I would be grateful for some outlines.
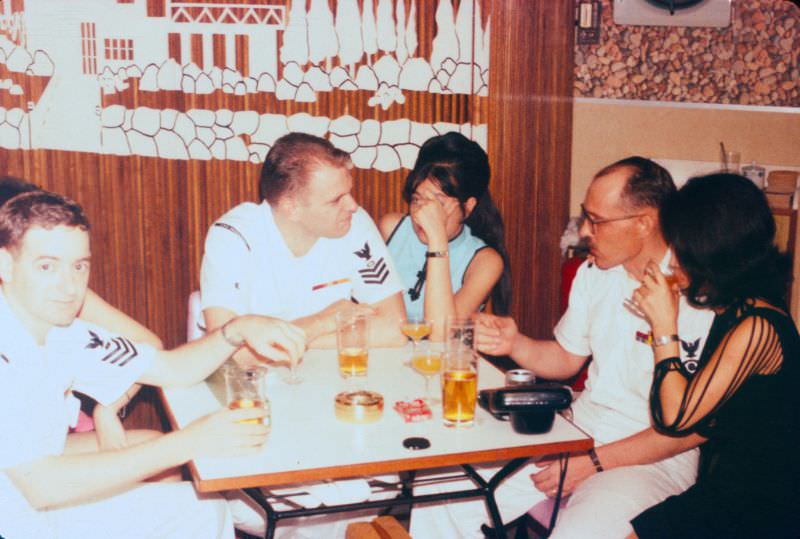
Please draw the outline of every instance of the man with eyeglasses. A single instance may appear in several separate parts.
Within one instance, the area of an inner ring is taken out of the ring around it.
[[[476,327],[476,345],[481,352],[494,355],[508,355],[541,378],[563,380],[575,376],[590,358],[586,388],[572,405],[573,421],[595,439],[596,450],[569,458],[564,488],[566,503],[562,506],[551,538],[621,538],[631,533],[630,519],[669,496],[684,492],[696,479],[699,436],[672,438],[659,434],[651,427],[648,398],[653,372],[652,341],[648,324],[629,302],[649,261],[659,261],[663,270],[670,264],[670,254],[659,227],[658,208],[676,189],[669,172],[651,160],[631,156],[606,167],[596,174],[581,206],[583,220],[579,234],[588,241],[590,256],[578,271],[571,288],[568,309],[554,330],[555,340],[535,340],[520,334],[513,319],[481,314]],[[505,523],[558,492],[559,461],[543,459],[520,470],[501,485],[496,494]],[[469,501],[413,510],[411,535],[417,537],[482,537],[479,526],[488,520],[481,502]],[[688,370],[696,365],[714,313],[691,308],[681,297],[679,328],[683,361]]]

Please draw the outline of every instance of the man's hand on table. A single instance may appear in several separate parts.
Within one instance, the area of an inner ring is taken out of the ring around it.
[[[487,354],[499,356],[504,355],[511,355],[514,343],[519,333],[518,328],[514,320],[509,317],[502,317],[486,314],[478,314],[475,319],[475,339],[476,347],[479,351]]]
[[[184,441],[182,446],[187,451],[191,458],[204,457],[224,457],[239,456],[257,453],[262,447],[265,442],[270,431],[269,427],[263,425],[260,421],[265,415],[265,409],[259,407],[230,410],[226,408],[201,418],[176,433]],[[245,423],[241,421],[258,419],[259,423]]]
[[[562,496],[567,496],[571,494],[579,484],[589,477],[597,472],[595,467],[588,455],[570,456],[564,483]],[[530,476],[536,487],[539,490],[549,497],[554,498],[557,492],[559,482],[560,470],[558,458],[552,459],[542,459],[537,463],[542,469],[538,472]]]
[[[256,315],[245,315],[232,320],[225,327],[227,338],[235,342],[240,341],[259,356],[275,361],[284,361],[294,365],[298,363],[306,348],[306,335],[303,329],[291,323],[274,318]]]
[[[356,303],[346,299],[340,299],[332,303],[316,314],[298,320],[299,325],[309,329],[305,332],[309,333],[309,343],[320,336],[336,333],[336,314],[342,312],[351,312],[355,314],[364,314],[368,316],[374,316],[377,312],[374,307],[366,304]]]

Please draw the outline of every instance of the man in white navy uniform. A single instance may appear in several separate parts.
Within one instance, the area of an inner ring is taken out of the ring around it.
[[[348,154],[336,148],[327,140],[304,133],[290,133],[277,140],[271,149],[262,168],[259,186],[262,203],[243,203],[233,208],[212,225],[207,235],[201,273],[201,301],[207,328],[215,329],[237,314],[257,313],[292,321],[306,332],[311,347],[335,347],[335,313],[342,309],[357,309],[371,314],[371,346],[397,346],[406,342],[398,328],[405,315],[401,292],[402,286],[387,249],[373,221],[352,197],[351,161]]]
[[[574,422],[594,438],[597,450],[570,458],[563,495],[570,497],[561,509],[551,539],[622,538],[632,531],[629,520],[646,508],[683,491],[695,482],[700,437],[672,438],[657,433],[651,426],[648,401],[653,371],[652,344],[648,324],[625,304],[637,287],[647,263],[655,259],[665,270],[670,262],[670,253],[660,232],[658,210],[663,200],[676,190],[669,173],[654,162],[640,157],[630,157],[604,168],[593,179],[582,206],[583,222],[579,233],[588,240],[592,255],[579,269],[571,288],[568,309],[554,330],[555,340],[534,340],[519,333],[513,319],[482,315],[477,325],[476,344],[483,353],[511,356],[517,363],[546,379],[567,379],[577,374],[591,355],[586,388],[572,406]],[[411,533],[416,538],[481,537],[480,526],[489,520],[481,502],[472,501],[414,508]],[[549,497],[556,496],[560,464],[551,460],[528,465],[503,483],[496,494],[505,523]],[[683,362],[687,369],[695,368],[713,318],[713,312],[691,308],[681,297],[679,323]]]
[[[305,348],[303,331],[287,323],[258,316],[240,317],[205,338],[171,351],[159,351],[114,335],[77,319],[87,288],[90,264],[89,225],[78,204],[47,192],[31,192],[15,197],[0,208],[0,359],[0,429],[4,441],[0,446],[0,534],[4,539],[102,537],[127,538],[234,538],[233,526],[227,504],[218,497],[199,497],[189,483],[143,483],[146,479],[198,457],[245,454],[260,450],[269,431],[263,425],[245,424],[237,421],[263,416],[263,409],[223,410],[198,420],[184,429],[115,450],[100,451],[94,433],[68,434],[68,426],[77,419],[78,403],[72,391],[82,392],[104,404],[113,402],[135,382],[163,386],[189,385],[205,378],[233,352],[246,344],[266,356],[296,362]]]
[[[290,133],[278,139],[269,152],[261,171],[259,186],[261,204],[243,203],[230,210],[211,226],[207,236],[201,271],[201,302],[207,329],[214,330],[236,315],[256,313],[289,320],[305,330],[310,347],[335,347],[335,314],[342,310],[355,310],[370,314],[370,347],[398,346],[407,342],[400,332],[400,323],[405,317],[401,283],[387,249],[373,221],[352,197],[351,161],[348,154],[336,148],[327,140],[306,133]],[[343,537],[348,522],[373,515],[373,510],[359,516],[335,514],[282,521],[275,534],[279,539],[292,538]],[[362,500],[371,493],[363,479],[325,485],[344,493],[325,497],[329,503],[344,503]],[[280,489],[289,492],[314,492],[323,485],[303,484]],[[252,352],[243,348],[236,357],[243,361],[252,360]],[[295,496],[291,501],[303,505],[316,505],[317,501],[307,502]]]

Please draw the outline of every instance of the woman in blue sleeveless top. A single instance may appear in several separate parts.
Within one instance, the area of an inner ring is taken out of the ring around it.
[[[490,169],[487,155],[479,145],[458,133],[452,132],[428,140],[423,144],[414,167],[408,176],[403,192],[404,199],[410,205],[408,214],[393,213],[383,216],[379,225],[404,284],[404,300],[408,316],[424,317],[434,322],[433,338],[441,337],[447,316],[465,317],[482,308],[491,295],[493,311],[507,314],[510,292],[510,282],[506,252],[503,243],[503,226],[502,219],[488,192]]]

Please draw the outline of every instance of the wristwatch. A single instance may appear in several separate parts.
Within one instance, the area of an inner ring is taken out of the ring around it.
[[[445,258],[449,255],[447,250],[442,250],[444,251],[428,251],[425,253],[425,257],[428,258]]]

